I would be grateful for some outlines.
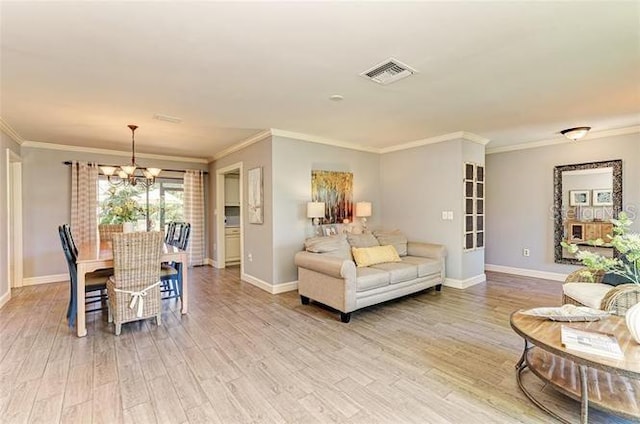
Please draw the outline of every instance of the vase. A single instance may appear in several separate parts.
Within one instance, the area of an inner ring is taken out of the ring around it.
[[[135,231],[135,227],[136,223],[132,222],[124,222],[123,225],[123,232],[126,233],[130,233]]]
[[[640,303],[637,304],[628,309],[625,316],[627,327],[632,336],[637,343],[640,344]]]

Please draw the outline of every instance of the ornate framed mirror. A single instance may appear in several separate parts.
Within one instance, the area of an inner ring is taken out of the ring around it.
[[[556,263],[573,264],[578,265],[582,264],[574,256],[561,246],[561,242],[565,241],[581,245],[582,249],[594,250],[606,256],[615,256],[614,248],[606,244],[601,247],[590,246],[590,242],[596,239],[601,238],[606,241],[606,236],[613,230],[609,219],[616,218],[622,209],[622,160],[605,161],[555,166],[554,171],[554,258]]]

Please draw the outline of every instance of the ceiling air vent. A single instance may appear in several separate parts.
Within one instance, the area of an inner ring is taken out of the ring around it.
[[[381,63],[378,64],[366,71],[360,74],[360,75],[373,81],[379,84],[386,85],[407,77],[412,75],[418,71],[401,62],[393,58],[391,58]]]

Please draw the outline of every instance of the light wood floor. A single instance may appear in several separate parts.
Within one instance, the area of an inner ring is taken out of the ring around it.
[[[13,290],[11,301],[0,310],[0,421],[4,423],[42,422],[93,423],[235,423],[258,422],[293,423],[539,423],[555,422],[522,395],[516,384],[514,366],[521,353],[522,341],[508,326],[509,313],[519,308],[558,305],[562,288],[558,282],[489,273],[489,282],[462,291],[445,287],[441,293],[428,291],[353,313],[351,324],[340,323],[337,314],[316,304],[301,306],[296,291],[274,296],[239,280],[238,268],[223,270],[204,267],[191,270],[190,313],[181,317],[175,300],[166,302],[161,328],[152,320],[124,325],[122,335],[116,338],[102,313],[88,314],[88,336],[79,340],[65,323],[69,287],[64,282]],[[572,421],[578,422],[579,405],[528,376],[528,383]],[[592,423],[626,422],[591,410]]]

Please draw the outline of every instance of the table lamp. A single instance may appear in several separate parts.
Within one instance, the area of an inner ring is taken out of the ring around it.
[[[325,202],[307,202],[307,218],[311,218],[314,229],[317,233],[317,226],[322,222],[321,219],[325,217]]]
[[[355,213],[356,217],[361,218],[363,233],[367,227],[366,221],[367,223],[367,217],[370,217],[372,214],[372,209],[371,202],[357,202],[356,204]]]

